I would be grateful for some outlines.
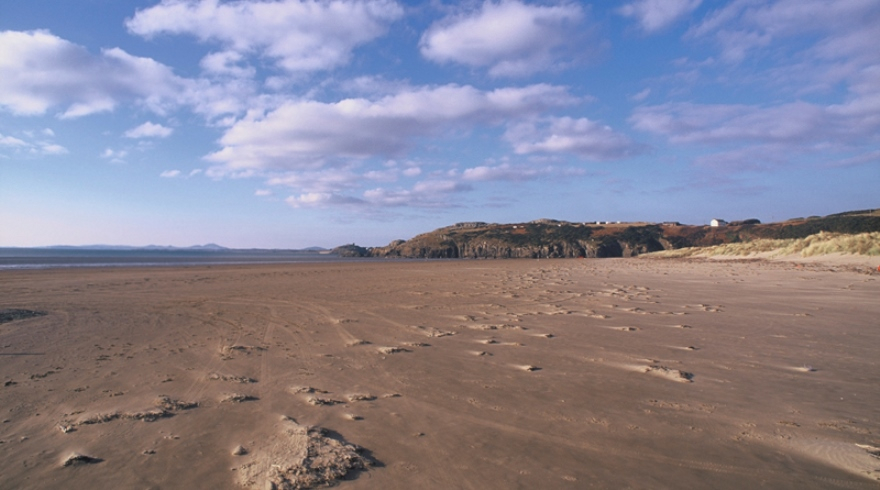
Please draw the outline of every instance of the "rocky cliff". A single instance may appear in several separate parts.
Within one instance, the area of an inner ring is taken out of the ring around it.
[[[662,242],[662,228],[658,225],[604,227],[544,220],[538,222],[519,224],[484,224],[464,227],[458,226],[447,227],[417,236],[409,240],[393,242],[387,246],[370,249],[370,255],[380,257],[437,258],[559,258],[632,256],[641,253],[666,249]]]
[[[365,248],[352,244],[337,248],[334,252],[344,256],[422,258],[575,258],[630,257],[649,252],[688,247],[708,246],[751,240],[757,238],[801,238],[823,231],[842,233],[859,233],[880,230],[880,210],[866,210],[837,214],[824,217],[798,218],[779,223],[761,224],[759,220],[753,219],[732,222],[727,226],[716,227],[682,225],[678,223],[653,224],[649,223],[574,223],[548,219],[516,224],[495,224],[480,222],[461,223],[419,235],[409,240],[396,240],[383,247]]]

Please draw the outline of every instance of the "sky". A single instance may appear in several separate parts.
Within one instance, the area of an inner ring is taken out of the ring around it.
[[[238,248],[300,248],[351,243],[376,247],[461,221],[513,223],[549,218],[573,221],[673,221],[704,225],[714,218],[770,221],[880,207],[880,0],[628,0],[613,2],[330,0],[3,0],[0,4],[0,246],[116,244],[185,246],[212,243]]]

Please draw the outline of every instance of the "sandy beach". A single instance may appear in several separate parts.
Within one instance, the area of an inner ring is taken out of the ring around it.
[[[863,265],[786,261],[664,259],[405,261],[163,268],[9,270],[0,272],[0,309],[44,313],[29,317],[25,312],[0,326],[0,489],[304,488],[336,482],[341,489],[731,488],[879,488],[880,468],[880,273]]]

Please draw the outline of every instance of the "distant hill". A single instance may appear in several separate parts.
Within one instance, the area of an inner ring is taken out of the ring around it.
[[[61,245],[42,247],[39,248],[62,250],[89,250],[128,251],[147,250],[156,251],[160,250],[177,251],[195,250],[200,251],[220,251],[233,250],[213,243],[202,245],[196,245],[188,247],[163,246],[159,245],[136,246],[120,245],[106,245],[100,244],[79,246]]]
[[[880,210],[863,210],[836,214],[823,217],[798,218],[778,223],[761,224],[757,219],[734,221],[724,226],[683,225],[679,223],[578,223],[547,219],[515,224],[497,224],[481,222],[460,223],[416,236],[409,240],[397,240],[384,247],[367,248],[351,244],[336,248],[332,252],[344,256],[360,256],[416,258],[566,258],[589,257],[629,257],[651,252],[692,247],[703,247],[762,239],[803,238],[821,232],[852,234],[880,231]]]

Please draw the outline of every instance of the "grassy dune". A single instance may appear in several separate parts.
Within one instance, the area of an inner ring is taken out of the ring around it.
[[[803,257],[817,256],[837,253],[852,255],[880,256],[880,232],[875,232],[855,234],[845,234],[821,232],[801,239],[757,239],[749,242],[735,243],[706,247],[695,247],[664,251],[648,254],[649,256],[674,258],[679,257],[708,256],[750,256],[759,254],[771,257],[799,254]]]

